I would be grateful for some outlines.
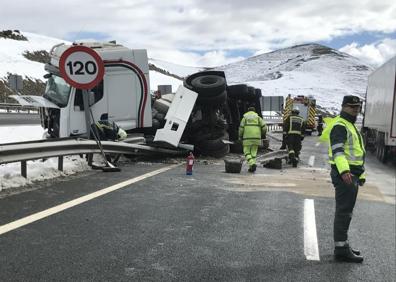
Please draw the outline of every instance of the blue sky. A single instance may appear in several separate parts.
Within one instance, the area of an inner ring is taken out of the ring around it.
[[[329,41],[319,41],[318,43],[328,46],[335,49],[339,49],[353,42],[359,43],[357,44],[361,45],[365,45],[374,44],[379,41],[380,41],[384,38],[389,38],[396,39],[396,32],[387,33],[381,32],[361,32],[359,33],[353,34],[336,37]]]
[[[396,54],[396,0],[347,0],[318,0],[309,2],[301,0],[218,0],[133,0],[129,1],[121,0],[67,0],[52,1],[38,0],[33,1],[15,0],[7,3],[7,9],[0,9],[0,17],[5,28],[32,32],[70,41],[79,40],[114,40],[129,47],[147,49],[150,57],[190,66],[215,66],[229,63],[255,55],[299,44],[316,42],[346,52],[373,66],[379,65]],[[62,11],[52,13],[47,11]]]

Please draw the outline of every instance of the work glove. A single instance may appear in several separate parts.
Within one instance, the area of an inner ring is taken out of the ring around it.
[[[361,179],[359,179],[358,182],[359,186],[363,186],[364,185],[366,180],[363,178]]]

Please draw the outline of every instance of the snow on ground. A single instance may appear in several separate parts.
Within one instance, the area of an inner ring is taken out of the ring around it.
[[[28,161],[27,164],[27,178],[21,177],[20,162],[0,165],[0,191],[11,188],[28,185],[36,181],[41,181],[47,179],[73,174],[81,171],[90,169],[86,161],[78,156],[68,156],[64,158],[64,169],[62,172],[57,170],[58,158],[50,158],[43,162],[42,160]],[[33,140],[37,140],[42,138],[44,132],[41,126],[35,126],[14,126],[10,127],[6,126],[0,126],[0,144]]]

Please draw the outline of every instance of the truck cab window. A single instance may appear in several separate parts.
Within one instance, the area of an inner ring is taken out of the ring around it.
[[[101,80],[101,81],[98,85],[91,89],[91,90],[94,94],[95,99],[94,100],[94,104],[101,100],[103,97],[103,80]],[[79,106],[80,108],[80,110],[84,110],[83,99],[82,94],[82,90],[80,89],[76,89],[74,102],[74,106]]]
[[[51,101],[60,107],[65,107],[68,103],[70,91],[70,86],[60,77],[56,75],[51,75],[53,76],[50,76],[47,82],[44,97]]]

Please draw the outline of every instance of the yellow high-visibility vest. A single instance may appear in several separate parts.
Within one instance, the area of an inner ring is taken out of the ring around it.
[[[355,165],[360,166],[364,164],[365,150],[361,134],[357,131],[355,126],[344,118],[338,116],[328,123],[327,134],[320,139],[323,140],[330,141],[330,135],[331,131],[334,126],[339,125],[344,126],[347,132],[347,139],[344,144],[329,144],[329,148],[328,152],[329,156],[329,164],[335,164],[340,174],[345,171],[349,170],[349,165]],[[344,153],[340,152],[333,155],[333,150],[343,146],[344,150]]]

